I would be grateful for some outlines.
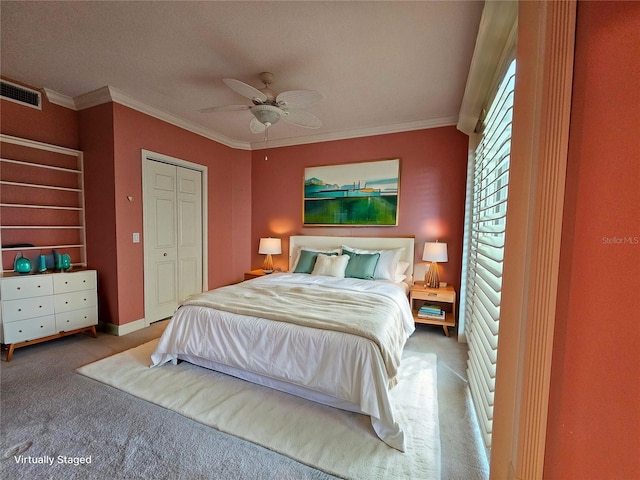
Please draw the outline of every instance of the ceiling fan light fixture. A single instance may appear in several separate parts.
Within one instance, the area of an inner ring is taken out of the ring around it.
[[[259,77],[265,88],[258,89],[239,80],[228,78],[223,78],[223,83],[236,93],[251,100],[252,105],[225,105],[205,108],[198,110],[203,113],[250,110],[253,116],[248,124],[252,133],[265,133],[265,145],[267,140],[266,131],[281,119],[286,123],[306,128],[317,129],[322,127],[322,122],[314,115],[301,109],[308,107],[322,100],[324,96],[319,92],[311,90],[291,90],[278,93],[269,87],[275,78],[271,72],[262,72]]]
[[[256,119],[267,127],[272,125],[278,122],[282,114],[282,110],[276,107],[269,105],[258,105],[251,108],[251,110]]]

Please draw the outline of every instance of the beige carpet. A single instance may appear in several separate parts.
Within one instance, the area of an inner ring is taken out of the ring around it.
[[[366,479],[412,478],[421,480],[440,479],[440,446],[437,399],[436,355],[405,351],[399,375],[399,384],[391,391],[397,420],[404,427],[408,449],[403,453],[389,447],[376,437],[368,417],[324,406],[183,362],[176,366],[168,364],[158,368],[149,368],[150,356],[158,340],[154,340],[135,348],[79,368],[79,373],[145,400],[174,411],[209,426],[260,445],[328,473],[345,478]]]

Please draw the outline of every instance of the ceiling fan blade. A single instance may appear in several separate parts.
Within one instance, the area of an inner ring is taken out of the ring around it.
[[[289,123],[299,126],[312,129],[316,129],[322,127],[322,123],[319,118],[312,114],[308,112],[300,110],[285,110],[286,115],[282,116],[282,120]]]
[[[286,108],[305,108],[314,104],[320,101],[325,97],[319,92],[311,90],[294,90],[282,92],[276,98],[277,103]]]
[[[266,130],[266,126],[259,121],[255,117],[251,119],[250,124],[250,128],[253,133],[261,133],[265,131]]]
[[[223,81],[226,85],[237,93],[249,99],[258,101],[260,103],[267,101],[267,96],[261,92],[257,89],[245,83],[238,80],[225,78]]]
[[[217,106],[200,109],[199,108],[198,112],[203,113],[220,112],[227,111],[236,111],[249,110],[251,107],[247,105],[226,105],[224,106]]]

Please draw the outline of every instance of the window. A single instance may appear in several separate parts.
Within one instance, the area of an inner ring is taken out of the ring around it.
[[[468,193],[468,210],[465,228],[465,266],[466,276],[463,280],[461,312],[464,317],[465,335],[469,344],[468,375],[470,389],[477,415],[480,428],[486,447],[490,449],[492,427],[502,284],[503,254],[505,239],[513,104],[516,62],[512,60],[480,127],[479,141],[471,160]]]

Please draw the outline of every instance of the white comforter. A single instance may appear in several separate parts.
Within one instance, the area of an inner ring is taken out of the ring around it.
[[[404,451],[404,433],[394,418],[387,389],[393,385],[395,368],[388,369],[379,344],[369,338],[328,328],[313,328],[302,322],[275,321],[250,315],[243,309],[226,308],[233,313],[207,307],[203,301],[206,293],[189,300],[195,305],[184,305],[179,308],[163,334],[152,356],[153,367],[179,358],[324,403],[369,415],[374,429],[378,436],[389,445],[399,450]],[[405,291],[396,285],[385,282],[296,274],[274,274],[243,283],[241,288],[246,296],[248,286],[254,286],[256,291],[271,288],[283,291],[292,286],[310,293],[310,298],[336,298],[335,308],[342,312],[333,319],[365,316],[371,312],[371,295],[380,295],[386,305],[392,304],[398,307],[394,315],[402,335],[390,335],[395,339],[387,356],[399,359],[406,340],[415,328]],[[315,303],[311,300],[300,306],[300,312],[312,311]],[[338,303],[346,291],[351,300],[345,304]],[[356,300],[360,297],[364,298],[362,304]]]

